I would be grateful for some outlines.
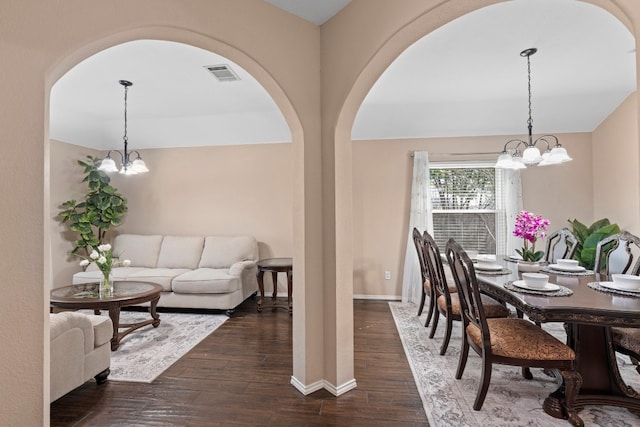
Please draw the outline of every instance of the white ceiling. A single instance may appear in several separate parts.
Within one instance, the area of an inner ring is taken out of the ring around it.
[[[526,133],[527,105],[526,59],[518,53],[531,46],[540,49],[531,59],[534,133],[590,132],[635,89],[635,46],[633,37],[621,23],[602,9],[574,0],[516,0],[487,7],[462,17],[435,31],[405,50],[378,80],[364,101],[354,124],[353,139],[366,139],[509,134]],[[240,66],[211,52],[174,42],[139,40],[107,49],[80,63],[54,85],[51,96],[51,138],[101,150],[122,148],[124,93],[117,80],[124,79],[134,82],[128,94],[128,135],[131,149],[279,142],[290,142],[291,135],[282,115],[264,89]],[[285,0],[265,0],[313,22],[322,23],[342,8],[349,1]],[[235,82],[218,82],[203,66],[228,63],[241,78]]]
[[[267,2],[309,21],[317,25],[321,25],[332,17],[348,4],[351,0],[264,0]]]

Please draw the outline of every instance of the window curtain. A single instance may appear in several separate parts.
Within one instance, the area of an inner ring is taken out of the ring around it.
[[[515,249],[520,248],[522,244],[521,240],[513,235],[512,231],[515,224],[515,219],[518,213],[523,209],[522,200],[522,195],[521,176],[519,170],[501,169],[496,169],[496,230],[496,250],[497,254],[504,254],[508,255],[515,254]]]
[[[413,240],[412,236],[413,228],[417,228],[421,233],[426,230],[433,235],[432,222],[432,213],[431,202],[429,192],[429,161],[427,152],[414,152],[413,161],[413,175],[411,191],[411,205],[405,257],[402,284],[402,301],[419,304],[421,299],[423,286],[419,262]]]

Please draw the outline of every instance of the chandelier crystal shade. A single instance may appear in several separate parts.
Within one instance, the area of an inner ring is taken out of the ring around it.
[[[528,92],[528,100],[529,116],[527,121],[528,127],[528,140],[513,139],[508,141],[504,146],[503,150],[497,160],[495,167],[505,169],[522,169],[532,165],[543,166],[564,163],[572,160],[563,146],[559,143],[558,138],[553,135],[543,135],[534,140],[532,136],[533,123],[532,116],[531,87],[531,72],[530,57],[537,52],[537,48],[529,48],[521,52],[520,55],[527,58]],[[542,154],[538,145],[544,150]]]
[[[126,80],[120,80],[119,82],[124,88],[124,134],[123,138],[124,146],[124,151],[112,150],[107,153],[107,157],[101,161],[101,165],[97,169],[106,172],[118,172],[127,175],[133,175],[148,172],[149,170],[140,155],[138,151],[129,152],[128,149],[127,124],[127,97],[128,89],[133,83]],[[112,157],[112,153],[116,153],[120,155],[122,162],[119,170],[115,162]],[[136,158],[131,162],[131,155],[135,154]]]

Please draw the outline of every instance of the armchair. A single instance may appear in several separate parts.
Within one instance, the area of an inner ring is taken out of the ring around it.
[[[99,385],[104,383],[109,375],[110,357],[111,352],[110,343],[113,332],[112,320],[106,316],[86,315],[79,312],[68,312],[50,313],[50,401],[52,402],[94,377]]]

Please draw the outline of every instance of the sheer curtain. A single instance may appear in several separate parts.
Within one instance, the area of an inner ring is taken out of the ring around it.
[[[520,170],[496,169],[496,184],[497,190],[496,211],[496,250],[497,254],[515,254],[515,249],[520,248],[522,244],[521,240],[513,235],[512,231],[515,223],[515,218],[522,209],[522,192]]]
[[[421,299],[423,283],[418,259],[412,236],[413,228],[417,228],[421,232],[427,230],[433,234],[432,224],[431,203],[429,192],[429,161],[427,152],[414,152],[413,176],[411,192],[411,205],[410,214],[402,283],[402,302],[412,302],[419,304]]]

